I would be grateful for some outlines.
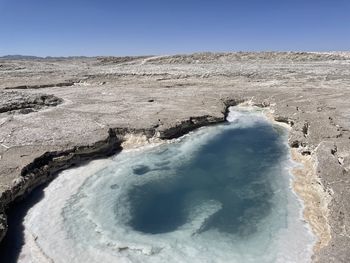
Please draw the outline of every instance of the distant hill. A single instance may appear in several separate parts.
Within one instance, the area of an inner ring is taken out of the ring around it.
[[[32,56],[18,55],[4,55],[6,56],[1,56],[0,59],[15,60],[26,60],[39,59],[43,59],[43,57]]]
[[[84,58],[88,58],[90,57],[82,56],[78,56],[60,57],[53,57],[49,56],[45,57],[34,56],[22,55],[7,55],[3,56],[0,56],[0,59],[5,60],[34,60],[57,59],[75,59]]]

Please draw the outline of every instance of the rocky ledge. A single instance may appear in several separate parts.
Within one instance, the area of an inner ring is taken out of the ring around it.
[[[22,199],[38,186],[52,180],[58,172],[73,166],[81,164],[89,160],[110,156],[117,153],[122,150],[122,144],[128,136],[144,137],[148,140],[155,139],[167,140],[177,138],[197,128],[218,123],[225,121],[226,113],[229,107],[239,104],[242,100],[229,100],[224,102],[224,107],[222,117],[205,116],[191,117],[187,120],[182,121],[174,124],[174,126],[163,129],[152,128],[148,129],[108,128],[108,134],[104,140],[97,141],[90,145],[78,146],[68,149],[63,149],[58,151],[46,152],[21,169],[20,176],[12,181],[9,187],[5,190],[0,192],[0,242],[6,234],[7,228],[6,215],[5,210],[14,202]]]
[[[62,103],[62,99],[58,98],[53,95],[41,94],[29,94],[18,92],[4,92],[0,91],[0,113],[12,113],[16,112],[20,113],[25,114],[41,109],[45,107],[51,107],[56,106],[61,103]]]

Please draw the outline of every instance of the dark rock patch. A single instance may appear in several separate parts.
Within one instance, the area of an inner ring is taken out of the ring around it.
[[[133,168],[133,173],[137,175],[142,175],[147,173],[152,170],[147,166],[145,165],[138,165]]]
[[[45,107],[52,107],[57,105],[63,102],[63,100],[53,95],[45,94],[28,94],[21,92],[14,92],[16,91],[8,92],[0,92],[0,113],[10,112],[17,111],[17,113],[26,114],[34,111],[39,110]]]

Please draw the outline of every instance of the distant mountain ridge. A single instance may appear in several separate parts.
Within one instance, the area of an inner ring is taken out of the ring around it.
[[[10,55],[0,56],[0,60],[58,60],[81,59],[99,59],[104,62],[117,63],[129,62],[133,60],[142,59],[150,59],[149,62],[154,64],[167,62],[171,64],[176,63],[184,63],[188,64],[202,62],[211,62],[214,60],[224,60],[231,59],[236,60],[263,59],[287,59],[303,61],[308,60],[350,60],[350,51],[340,51],[318,52],[314,52],[306,51],[308,52],[296,51],[270,51],[248,52],[239,51],[237,52],[199,52],[186,54],[164,55],[157,56],[153,55],[131,56],[76,56],[48,56],[44,57],[27,55]]]
[[[18,55],[4,55],[6,56],[1,56],[0,59],[18,60],[27,59],[43,59],[43,57],[34,56]]]
[[[62,57],[64,56],[58,57],[49,56],[43,57],[37,56],[23,55],[19,55],[15,54],[17,55],[10,55],[0,56],[0,59],[7,60],[37,60],[54,59],[66,59],[83,58],[90,58],[86,56],[74,56]]]

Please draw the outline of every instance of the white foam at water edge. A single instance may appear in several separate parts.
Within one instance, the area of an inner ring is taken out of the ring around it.
[[[263,122],[267,121],[267,119],[260,109],[258,107],[248,106],[250,107],[242,106],[235,106],[229,108],[229,113],[226,119],[229,122],[238,124],[240,128],[250,127],[255,125],[256,123]]]
[[[286,222],[287,226],[271,237],[269,229],[280,223],[278,212],[268,218],[257,227],[262,229],[252,239],[244,240],[213,230],[197,234],[205,221],[222,208],[221,204],[212,200],[205,200],[200,204],[195,205],[189,222],[173,232],[153,235],[136,232],[124,224],[129,215],[127,205],[120,201],[116,206],[116,200],[125,200],[128,189],[134,184],[144,183],[147,177],[129,177],[131,166],[140,163],[152,166],[154,162],[152,155],[143,153],[157,149],[152,146],[148,146],[141,149],[125,151],[110,159],[94,161],[85,166],[64,171],[44,191],[45,197],[30,209],[24,220],[25,232],[25,242],[18,262],[66,262],[155,262],[261,262],[309,262],[315,238],[310,231],[305,231],[308,227],[301,219],[301,203],[295,201],[296,197],[292,191],[288,194],[288,217]],[[198,130],[194,136],[188,135],[180,139],[181,143],[178,147],[169,148],[162,154],[168,162],[170,171],[183,162],[187,162],[200,146],[226,129],[245,127],[250,127],[257,123],[267,121],[261,113],[235,107],[231,107],[227,120],[233,124],[226,127],[211,126]],[[287,159],[282,165],[287,181],[290,177],[291,161]],[[154,178],[164,175],[155,173]],[[112,190],[111,185],[115,186]]]

